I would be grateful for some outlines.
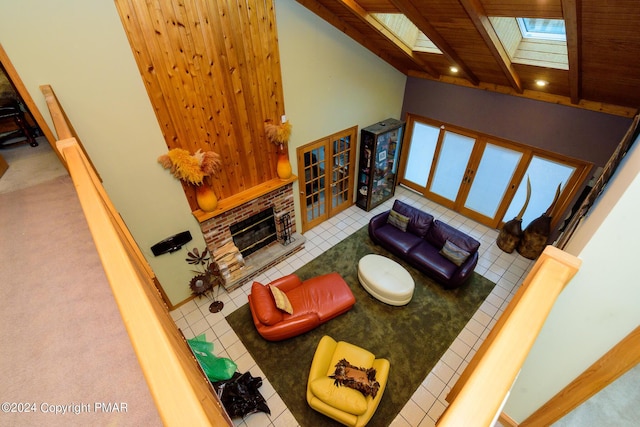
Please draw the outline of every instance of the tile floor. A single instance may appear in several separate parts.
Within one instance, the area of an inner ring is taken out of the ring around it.
[[[476,271],[497,284],[491,293],[401,411],[391,425],[395,427],[408,426],[432,427],[446,407],[445,397],[507,305],[531,267],[533,262],[517,254],[507,254],[500,250],[495,243],[498,232],[438,205],[403,187],[398,187],[395,197],[430,213],[435,217],[469,234],[481,242],[480,257]],[[193,300],[170,313],[187,338],[205,333],[208,341],[214,342],[214,353],[218,356],[231,358],[237,365],[240,372],[250,371],[252,375],[263,377],[263,385],[260,389],[271,410],[271,416],[261,413],[252,414],[243,420],[234,420],[236,426],[272,426],[276,427],[297,426],[297,422],[227,322],[225,316],[246,303],[251,282],[219,297],[226,304],[222,313],[210,314],[207,300]],[[369,212],[365,212],[355,205],[304,234],[306,241],[305,248],[254,279],[264,283],[291,273],[366,224],[372,216],[390,208],[394,198]]]

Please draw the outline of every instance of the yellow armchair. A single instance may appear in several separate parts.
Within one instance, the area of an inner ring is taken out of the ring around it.
[[[308,404],[315,410],[345,425],[357,427],[365,426],[375,413],[386,387],[390,365],[389,361],[385,359],[376,359],[374,354],[364,349],[343,341],[337,342],[329,336],[324,336],[319,343],[312,362],[306,392]],[[380,385],[376,397],[364,396],[361,392],[345,386],[336,386],[333,379],[328,376],[335,372],[335,366],[341,359],[345,359],[351,364],[359,367],[376,369],[376,379]]]

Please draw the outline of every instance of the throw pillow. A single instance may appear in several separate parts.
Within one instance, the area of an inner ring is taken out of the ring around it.
[[[346,359],[341,359],[336,365],[335,374],[328,376],[336,381],[334,381],[336,386],[342,385],[359,391],[365,396],[370,396],[375,397],[380,387],[379,381],[376,381],[376,371],[373,367],[367,369],[351,365]]]
[[[466,261],[470,254],[470,253],[464,250],[457,246],[453,243],[448,240],[447,239],[444,245],[440,252],[440,254],[458,266],[460,266]]]
[[[404,232],[406,232],[409,221],[409,217],[402,215],[397,212],[393,210],[390,210],[387,222],[393,226]]]
[[[275,286],[269,285],[270,288],[275,301],[277,308],[289,314],[293,314],[293,308],[288,298],[285,293]]]

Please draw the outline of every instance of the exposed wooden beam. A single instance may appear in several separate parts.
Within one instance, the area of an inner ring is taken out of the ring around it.
[[[394,44],[403,54],[409,58],[421,68],[436,78],[438,78],[439,74],[436,70],[423,60],[413,53],[413,50],[409,47],[384,25],[379,21],[370,13],[363,8],[354,0],[337,0],[343,5],[351,11],[356,16],[374,30]]]
[[[483,7],[479,0],[460,0],[460,2],[467,12],[474,25],[509,82],[515,91],[519,93],[523,92],[522,84],[518,75],[512,65],[510,57],[504,48]]]
[[[295,0],[300,4],[342,32],[384,60],[405,75],[409,70],[393,57],[388,54],[359,31],[339,18],[331,11],[315,0]],[[432,77],[432,73],[427,73]]]
[[[477,85],[481,82],[473,72],[438,32],[428,21],[410,0],[389,0],[395,6],[425,34],[438,48],[452,65],[456,65],[472,84]]]
[[[573,104],[579,104],[581,96],[580,50],[579,38],[581,30],[578,17],[579,13],[577,0],[562,0],[562,6],[565,24],[567,50],[569,69],[569,83],[570,97]]]

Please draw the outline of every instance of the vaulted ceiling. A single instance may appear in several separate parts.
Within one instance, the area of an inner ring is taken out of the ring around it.
[[[635,0],[355,0],[298,0],[298,2],[355,40],[406,75],[485,89],[627,116],[633,116],[640,106],[640,4]],[[514,59],[513,51],[496,26],[494,18],[547,18],[564,20],[566,29],[566,65],[561,67],[550,66],[543,62],[521,61]],[[375,17],[379,14],[404,14],[442,53],[417,50],[403,42],[395,30]],[[536,86],[536,80],[544,80],[548,84],[543,87]],[[457,74],[450,71],[452,66],[458,67]]]

